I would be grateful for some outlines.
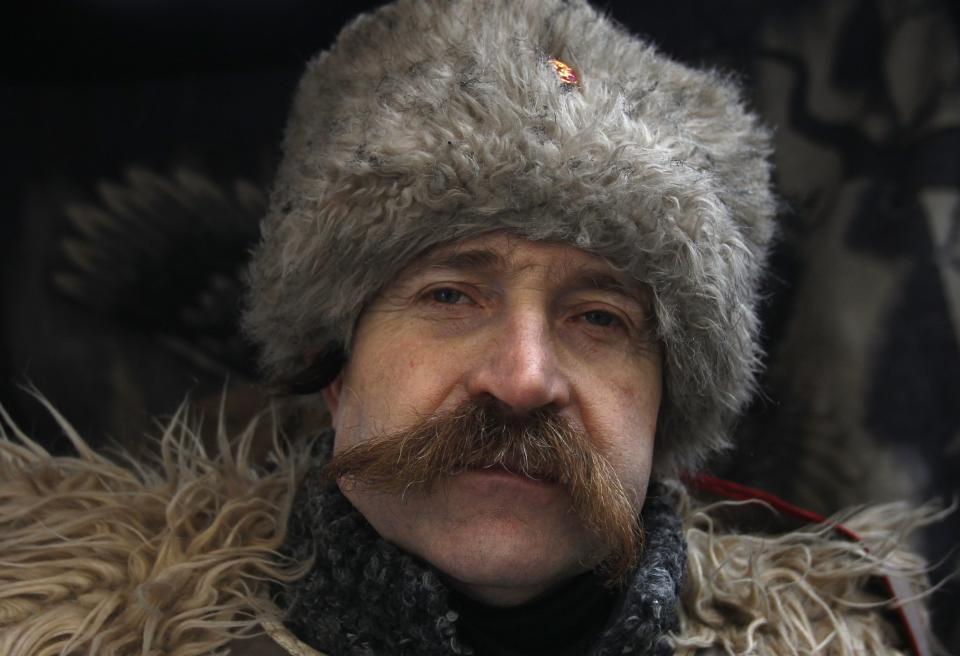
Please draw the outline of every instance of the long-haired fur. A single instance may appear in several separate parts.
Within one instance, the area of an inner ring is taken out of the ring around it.
[[[306,444],[284,449],[275,439],[270,473],[255,469],[249,457],[254,424],[231,442],[220,425],[216,454],[209,456],[183,408],[168,422],[157,440],[157,454],[146,462],[124,457],[112,460],[94,452],[61,415],[41,398],[72,443],[77,455],[56,458],[22,432],[0,407],[0,654],[27,656],[86,654],[109,656],[125,654],[185,656],[217,654],[231,639],[259,631],[259,619],[277,614],[265,591],[269,580],[287,581],[299,577],[309,563],[283,562],[275,552],[285,536],[287,515],[295,487],[308,461]]]
[[[225,653],[231,640],[261,633],[263,624],[278,642],[307,653],[278,622],[280,614],[267,592],[269,581],[292,581],[303,575],[311,564],[285,561],[276,551],[283,541],[292,497],[311,460],[309,442],[283,447],[276,438],[266,469],[256,467],[249,456],[254,425],[232,441],[220,425],[215,453],[209,454],[183,408],[167,423],[157,441],[157,454],[146,461],[122,455],[112,460],[95,452],[48,402],[43,401],[74,446],[76,456],[53,456],[20,430],[0,407],[0,653],[20,656],[95,655],[187,656]],[[908,580],[921,597],[927,590],[924,561],[905,545],[908,533],[942,516],[933,506],[913,510],[900,503],[866,508],[839,518],[865,540],[853,543],[834,534],[829,524],[783,533],[744,533],[723,519],[731,503],[705,505],[691,498],[679,482],[670,485],[685,523],[689,565],[682,597],[680,632],[671,638],[679,656],[702,653],[854,655],[907,653],[897,641],[884,591],[873,587],[876,577],[887,574]]]
[[[921,607],[920,618],[926,622],[921,599],[929,593],[926,561],[909,548],[908,536],[921,527],[941,519],[944,513],[935,503],[915,509],[902,502],[879,505],[840,514],[822,524],[771,534],[742,532],[733,528],[727,520],[745,514],[735,506],[760,502],[721,502],[705,505],[692,499],[678,482],[673,486],[684,520],[688,551],[687,581],[682,594],[681,627],[673,642],[676,656],[690,656],[710,647],[730,656],[819,654],[824,656],[893,655],[913,653],[895,626],[895,604],[890,598],[878,577],[899,577],[915,596],[896,601]],[[840,523],[860,537],[862,541],[850,541],[834,532],[833,526]],[[927,642],[929,626],[920,626],[920,640]]]

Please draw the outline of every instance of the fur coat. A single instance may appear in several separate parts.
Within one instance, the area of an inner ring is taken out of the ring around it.
[[[280,610],[268,595],[269,581],[293,581],[303,575],[310,563],[286,562],[279,554],[295,489],[310,465],[310,442],[283,443],[275,433],[273,448],[259,465],[251,454],[255,424],[232,440],[221,425],[214,446],[206,445],[182,410],[164,428],[150,456],[137,458],[120,452],[111,458],[93,451],[69,423],[48,406],[75,448],[76,456],[53,456],[23,432],[0,410],[0,654],[27,656],[63,654],[186,656],[205,654],[318,655],[282,627]],[[684,523],[689,557],[678,632],[670,637],[676,654],[907,654],[912,650],[897,626],[897,611],[877,579],[893,581],[908,614],[913,613],[911,598],[923,595],[925,562],[904,546],[907,534],[939,517],[935,509],[890,505],[861,509],[829,522],[770,532],[750,519],[751,530],[743,531],[744,517],[758,511],[780,523],[775,510],[766,504],[727,502],[708,503],[695,498],[682,483],[671,485]],[[860,542],[848,539],[843,532],[859,534]],[[927,639],[918,635],[921,652]]]

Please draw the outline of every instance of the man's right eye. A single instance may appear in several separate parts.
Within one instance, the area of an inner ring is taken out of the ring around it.
[[[450,288],[441,288],[431,291],[430,295],[432,300],[438,303],[445,304],[456,304],[465,298],[464,294],[458,290]]]

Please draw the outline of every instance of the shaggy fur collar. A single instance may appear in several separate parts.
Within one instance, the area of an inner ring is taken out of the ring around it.
[[[310,566],[281,555],[293,498],[311,463],[309,444],[276,445],[266,467],[251,463],[252,428],[233,441],[222,432],[212,455],[181,412],[166,426],[153,459],[109,458],[94,452],[67,422],[50,408],[77,451],[75,456],[54,457],[16,427],[0,410],[0,653],[27,656],[62,654],[203,656],[236,652],[236,639],[258,634],[283,616],[271,599],[270,583],[302,579]],[[888,621],[886,596],[871,583],[880,574],[893,573],[924,590],[924,561],[905,547],[908,533],[940,516],[930,508],[913,509],[898,504],[862,509],[839,518],[865,540],[857,544],[837,537],[828,524],[772,533],[743,530],[741,505],[697,503],[679,483],[672,486],[689,551],[679,610],[679,629],[667,637],[678,656],[709,653],[782,655],[812,653],[844,656],[905,653]],[[677,580],[670,565],[665,564],[664,589]],[[436,618],[443,605],[439,601],[424,612]],[[429,592],[438,590],[429,580],[420,584]]]
[[[286,587],[282,597],[288,625],[306,643],[341,656],[376,654],[414,654],[424,656],[474,653],[471,647],[460,640],[457,630],[458,613],[450,607],[447,590],[436,571],[382,539],[334,486],[322,481],[317,467],[309,473],[295,500],[285,552],[301,563],[315,557],[315,564],[306,577]],[[607,626],[587,653],[595,656],[619,654],[659,654],[671,651],[662,637],[677,626],[677,609],[686,557],[680,517],[654,487],[642,511],[646,542],[644,555]]]

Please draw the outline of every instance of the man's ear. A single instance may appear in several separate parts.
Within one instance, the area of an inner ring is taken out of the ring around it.
[[[332,382],[320,391],[330,413],[333,423],[336,424],[339,408],[339,402],[343,387],[342,373],[336,376]]]

